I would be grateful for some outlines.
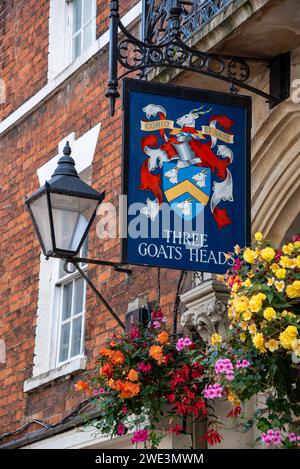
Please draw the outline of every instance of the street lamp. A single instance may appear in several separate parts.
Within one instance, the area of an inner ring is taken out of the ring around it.
[[[57,167],[50,180],[45,183],[42,187],[25,201],[30,214],[39,240],[43,251],[46,257],[60,257],[64,258],[76,256],[78,253],[86,237],[96,215],[97,208],[104,198],[104,192],[100,193],[81,180],[75,168],[75,163],[71,155],[71,149],[67,141],[63,151],[63,156],[59,159]]]
[[[64,267],[67,273],[67,264],[72,263],[77,270],[117,322],[124,329],[124,324],[87,275],[80,267],[80,263],[87,263],[110,266],[119,272],[132,273],[129,269],[123,268],[121,264],[115,262],[77,257],[81,247],[88,234],[96,215],[97,208],[104,199],[104,192],[100,193],[81,180],[75,168],[75,163],[71,156],[71,149],[67,141],[63,151],[63,156],[59,159],[58,164],[50,180],[45,183],[40,189],[25,200],[29,212],[38,238],[43,252],[46,257],[62,258],[66,261]]]

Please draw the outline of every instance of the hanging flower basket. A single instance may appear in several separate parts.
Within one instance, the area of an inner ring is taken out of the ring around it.
[[[101,416],[94,424],[102,434],[110,434],[111,437],[124,435],[128,432],[133,433],[131,443],[144,442],[147,447],[156,448],[167,431],[178,435],[185,430],[184,419],[189,416],[195,421],[206,419],[209,413],[205,400],[205,391],[209,377],[209,370],[204,364],[206,360],[206,346],[200,338],[193,341],[189,337],[172,338],[166,327],[166,319],[160,310],[153,312],[150,324],[146,328],[133,325],[129,334],[114,335],[106,347],[99,350],[99,368],[94,377],[87,383],[80,380],[75,386],[77,390],[87,392],[98,408]],[[215,428],[210,428],[204,437],[211,445],[222,440]]]
[[[280,248],[269,245],[263,238],[262,233],[256,233],[254,243],[245,249],[235,246],[235,254],[232,258],[233,265],[230,271],[223,279],[231,291],[228,310],[228,318],[230,323],[228,335],[223,338],[215,334],[211,339],[212,348],[209,353],[210,361],[215,373],[215,377],[227,390],[230,400],[235,403],[235,414],[241,413],[241,402],[245,402],[259,393],[265,393],[263,399],[253,416],[244,416],[245,430],[255,424],[261,432],[260,439],[268,446],[297,447],[300,443],[300,437],[291,431],[291,424],[300,414],[300,384],[299,375],[300,349],[299,326],[300,298],[300,238],[295,236],[292,242]]]

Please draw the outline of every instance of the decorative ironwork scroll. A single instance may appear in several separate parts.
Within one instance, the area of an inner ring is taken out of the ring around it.
[[[140,40],[132,35],[123,25],[119,16],[119,0],[110,0],[110,34],[109,57],[109,81],[106,96],[110,98],[111,115],[114,115],[115,101],[119,97],[118,86],[119,80],[133,72],[139,72],[139,77],[144,78],[149,70],[156,68],[175,68],[198,73],[230,83],[234,91],[235,87],[242,88],[259,95],[266,99],[271,109],[289,96],[290,77],[290,53],[283,54],[274,58],[254,58],[226,55],[199,51],[188,46],[184,41],[191,36],[192,32],[205,24],[233,0],[206,0],[202,2],[197,1],[163,0],[158,4],[153,0],[144,0],[143,25],[143,34],[144,40]],[[251,65],[254,61],[265,64],[270,70],[270,95],[248,83],[251,73]],[[118,63],[125,69],[118,76]],[[118,34],[119,28],[122,34],[120,40]]]

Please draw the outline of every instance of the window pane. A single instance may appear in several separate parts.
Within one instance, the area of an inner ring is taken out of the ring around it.
[[[72,301],[72,297],[73,283],[71,282],[63,286],[63,298],[62,315],[62,319],[63,321],[70,317],[71,315]]]
[[[73,34],[77,31],[82,27],[82,0],[73,0]]]
[[[81,31],[80,33],[76,35],[73,39],[73,60],[80,56],[81,52]]]
[[[93,24],[91,21],[85,28],[84,26],[83,35],[83,50],[87,49],[92,43],[93,29]]]
[[[69,323],[62,325],[61,334],[60,347],[59,358],[59,362],[62,362],[68,359],[69,342],[70,338],[70,323]]]
[[[93,9],[95,0],[83,0],[83,24],[85,24],[90,20],[92,19],[93,15]]]
[[[84,282],[82,278],[80,278],[75,281],[75,297],[74,312],[73,314],[75,315],[81,313],[83,310],[84,290]]]
[[[82,317],[79,317],[73,321],[72,339],[71,350],[71,357],[78,355],[81,353],[81,346],[82,326]]]

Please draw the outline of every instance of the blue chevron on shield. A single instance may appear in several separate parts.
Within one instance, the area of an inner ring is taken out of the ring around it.
[[[173,209],[178,215],[186,220],[191,220],[200,214],[208,203],[211,191],[211,169],[203,166],[190,165],[182,168],[177,167],[177,161],[163,162],[163,189],[165,197]]]

